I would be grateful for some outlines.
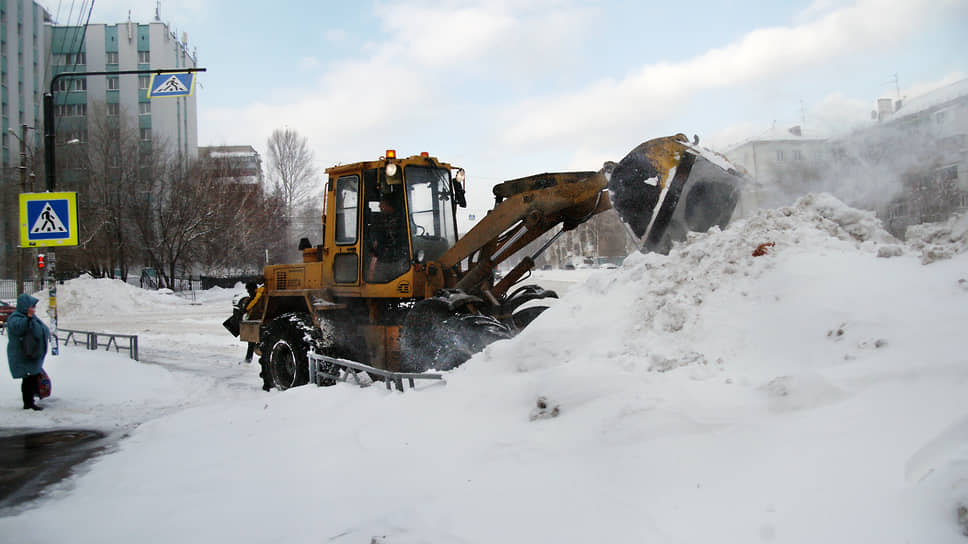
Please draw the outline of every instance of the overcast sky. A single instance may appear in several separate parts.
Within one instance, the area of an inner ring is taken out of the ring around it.
[[[553,170],[596,170],[606,160],[617,160],[643,140],[679,132],[700,135],[705,144],[721,150],[770,129],[804,125],[808,132],[835,133],[868,121],[877,97],[910,97],[968,76],[968,3],[963,0],[906,0],[714,2],[671,2],[550,0],[330,2],[274,2],[243,0],[181,0],[160,2],[160,17],[196,49],[200,66],[207,68],[197,91],[200,145],[253,145],[262,152],[271,130],[289,126],[308,138],[320,166],[378,158],[389,147],[406,156],[424,151],[467,168],[470,188],[488,200],[490,186],[502,180]],[[155,1],[95,0],[91,22],[112,24],[128,19],[147,23],[155,18]],[[76,21],[69,2],[45,2],[59,22]]]

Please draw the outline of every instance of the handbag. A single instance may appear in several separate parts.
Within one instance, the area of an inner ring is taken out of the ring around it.
[[[52,390],[52,382],[48,374],[42,369],[40,374],[37,375],[37,388],[38,396],[42,399],[49,397]]]

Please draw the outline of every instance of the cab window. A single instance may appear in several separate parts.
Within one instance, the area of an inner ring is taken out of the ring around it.
[[[357,220],[359,197],[360,182],[358,174],[338,177],[335,188],[336,196],[336,215],[335,219],[336,227],[335,240],[337,244],[354,244],[357,239]]]

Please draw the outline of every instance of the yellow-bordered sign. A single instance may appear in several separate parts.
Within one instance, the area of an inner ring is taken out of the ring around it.
[[[191,95],[194,88],[195,76],[195,72],[167,72],[163,73],[153,74],[150,80],[147,94],[147,98],[187,96]]]
[[[76,192],[60,192],[58,193],[21,193],[19,201],[20,207],[21,247],[62,246],[74,246],[78,244],[78,228]]]

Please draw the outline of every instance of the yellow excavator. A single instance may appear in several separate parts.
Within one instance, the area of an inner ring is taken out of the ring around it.
[[[519,285],[534,267],[536,258],[562,233],[575,228],[595,215],[613,207],[645,251],[668,252],[673,242],[685,239],[686,232],[726,226],[739,200],[746,175],[720,155],[679,134],[643,142],[617,163],[608,162],[598,171],[546,173],[503,182],[494,187],[495,207],[463,236],[458,236],[457,207],[466,207],[464,170],[425,153],[400,159],[392,149],[378,159],[329,167],[320,244],[301,239],[302,263],[265,266],[264,284],[237,325],[241,341],[256,343],[265,387],[284,389],[312,382],[321,385],[364,374],[400,388],[405,380],[440,377],[439,371],[453,369],[495,340],[510,338],[538,317],[546,306],[533,302],[557,295],[536,285]],[[533,242],[555,228],[558,233],[531,254],[519,255]],[[510,271],[496,280],[496,266],[510,259],[519,259]]]

